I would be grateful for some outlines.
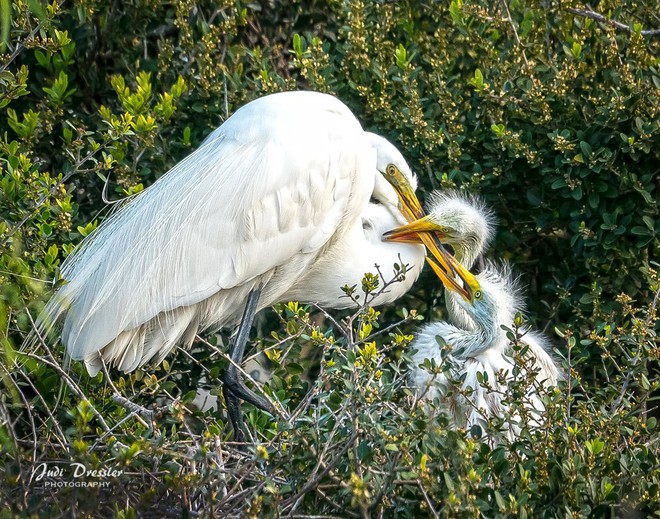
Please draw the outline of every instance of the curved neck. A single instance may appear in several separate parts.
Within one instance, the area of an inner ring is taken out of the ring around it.
[[[445,288],[445,300],[449,321],[454,325],[462,329],[469,330],[475,330],[475,325],[474,321],[471,317],[459,304],[459,300],[461,296]]]
[[[475,330],[475,325],[474,321],[463,308],[459,306],[458,301],[461,296],[446,288],[444,290],[447,309],[450,321],[455,325],[466,330]],[[469,244],[461,244],[454,247],[454,256],[466,269],[471,269],[482,249],[469,241]]]
[[[458,307],[471,322],[471,329],[465,329],[461,327],[457,327],[460,331],[454,339],[453,343],[455,355],[464,358],[477,356],[497,344],[501,331],[495,319],[490,316],[483,320],[473,320],[462,308]]]

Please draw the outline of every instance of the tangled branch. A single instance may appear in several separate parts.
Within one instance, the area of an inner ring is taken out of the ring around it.
[[[610,19],[603,15],[588,9],[567,8],[567,11],[573,14],[595,20],[602,23],[611,25],[618,29],[630,34],[634,33],[631,27],[623,23]],[[647,29],[645,30],[641,30],[640,34],[643,36],[655,36],[660,35],[660,29]]]

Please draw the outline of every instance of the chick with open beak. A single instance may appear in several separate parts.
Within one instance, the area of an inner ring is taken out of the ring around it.
[[[431,254],[427,261],[446,288],[460,294],[466,301],[471,302],[482,295],[478,280],[446,250],[442,243],[443,233],[443,226],[427,216],[407,179],[398,170],[395,166],[391,165],[385,171],[384,176],[395,189],[399,198],[399,208],[409,223],[386,232],[383,236],[383,240],[413,243],[423,243]]]

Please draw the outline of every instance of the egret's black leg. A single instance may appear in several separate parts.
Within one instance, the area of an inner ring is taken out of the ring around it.
[[[227,407],[228,413],[234,432],[234,440],[237,442],[244,442],[243,421],[242,413],[240,407],[240,399],[233,394],[225,385],[223,391],[224,396]]]
[[[240,398],[264,410],[272,413],[273,409],[269,401],[247,388],[240,376],[236,366],[242,362],[245,348],[261,294],[262,288],[261,286],[252,290],[249,294],[237,335],[230,345],[229,355],[232,362],[223,376],[223,392],[229,415],[237,441],[242,441],[243,436],[242,427],[243,422],[240,407]]]

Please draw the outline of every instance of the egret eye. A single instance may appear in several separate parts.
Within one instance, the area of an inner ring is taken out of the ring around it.
[[[394,175],[396,171],[396,167],[392,164],[389,164],[386,169],[386,172],[390,175]]]
[[[473,294],[474,298],[478,300],[481,300],[482,298],[482,292],[480,290],[476,290]]]

